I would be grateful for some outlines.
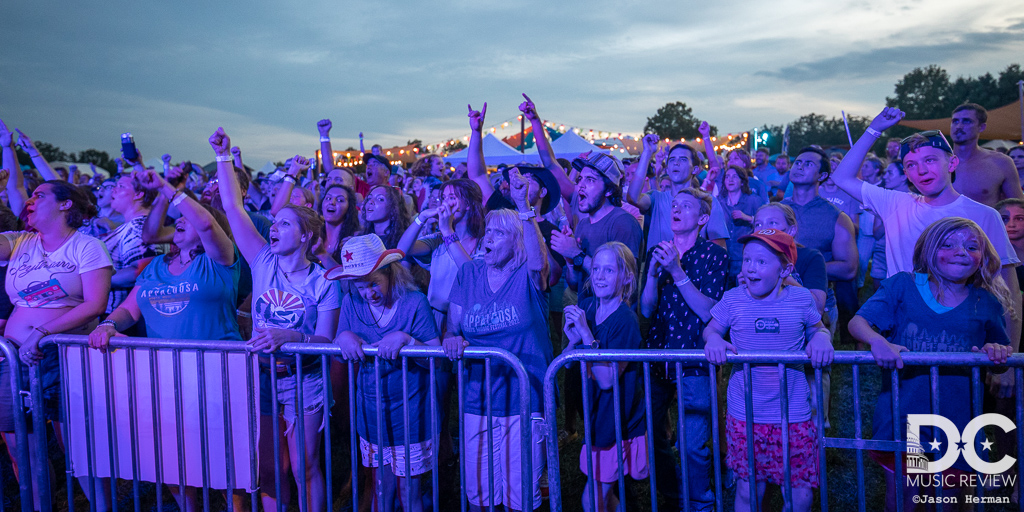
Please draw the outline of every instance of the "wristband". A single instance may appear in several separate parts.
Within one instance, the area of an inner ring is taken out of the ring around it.
[[[48,336],[52,334],[50,331],[45,328],[41,326],[38,326],[33,329],[39,332],[44,336]]]
[[[321,142],[330,142],[330,138],[328,137],[323,136],[318,140]]]
[[[445,244],[445,245],[449,245],[455,242],[460,241],[460,237],[455,233],[450,234],[452,235],[443,236],[442,239]]]
[[[117,330],[116,322],[108,319],[103,321],[98,324],[98,327],[103,326],[110,326]]]
[[[882,136],[881,132],[870,127],[867,127],[865,131],[876,138],[880,138]]]
[[[528,211],[523,212],[523,211],[518,212],[519,217],[521,221],[528,221],[536,217],[536,212],[532,206]]]
[[[216,156],[216,162],[230,162],[234,161],[232,155],[228,154],[229,155],[220,155]]]
[[[249,312],[244,311],[240,310],[236,310],[236,314],[238,317],[251,319],[253,315]]]
[[[418,215],[414,217],[414,221],[417,225],[421,226],[425,224],[424,223],[420,216]]]
[[[301,342],[304,343],[309,343],[310,338],[308,334],[304,333],[301,333]]]
[[[284,176],[283,181],[291,183],[293,185],[297,185],[297,182],[295,178],[291,176]]]
[[[688,276],[680,280],[674,282],[675,286],[680,287],[690,283],[692,282]]]
[[[182,191],[178,191],[173,195],[171,200],[171,204],[176,207],[187,197]]]

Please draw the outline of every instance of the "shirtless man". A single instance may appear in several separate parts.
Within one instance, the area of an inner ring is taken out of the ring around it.
[[[954,151],[960,161],[953,184],[957,191],[976,201],[992,207],[1001,200],[1012,197],[1024,198],[1019,177],[1013,161],[1006,155],[980,147],[978,141],[980,133],[986,129],[987,111],[979,105],[972,103],[964,103],[953,111],[950,130]]]

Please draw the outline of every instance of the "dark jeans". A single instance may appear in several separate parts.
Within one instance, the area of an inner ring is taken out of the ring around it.
[[[680,456],[687,464],[687,485],[689,489],[690,510],[697,511],[711,510],[714,506],[714,495],[711,487],[712,453],[708,443],[711,436],[711,402],[708,375],[682,377],[682,387],[684,408],[685,436],[679,433],[676,444]],[[681,466],[672,450],[672,444],[668,437],[668,421],[669,413],[678,417],[675,380],[651,379],[651,402],[653,421],[654,473],[658,490],[668,501],[668,510],[684,510]]]

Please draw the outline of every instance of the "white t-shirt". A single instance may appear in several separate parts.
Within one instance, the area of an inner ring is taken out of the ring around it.
[[[50,253],[44,251],[38,234],[27,232],[9,232],[1,233],[13,247],[7,270],[5,290],[13,304],[19,307],[40,308],[56,308],[73,307],[85,302],[81,274],[105,267],[112,267],[112,261],[103,243],[97,239],[76,231],[65,243]]]
[[[888,278],[902,271],[914,272],[913,257],[916,242],[925,229],[934,222],[949,217],[962,217],[976,222],[989,238],[1003,265],[1016,265],[1021,263],[1012,247],[998,212],[961,194],[954,202],[944,206],[931,206],[920,196],[904,192],[884,189],[862,181],[861,191],[865,207],[874,211],[883,221],[885,232],[887,271]]]

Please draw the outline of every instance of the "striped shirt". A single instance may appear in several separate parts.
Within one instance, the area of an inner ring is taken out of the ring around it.
[[[712,317],[728,330],[731,342],[739,353],[755,350],[804,351],[805,345],[805,329],[822,321],[811,295],[807,288],[788,286],[783,289],[780,299],[774,301],[753,299],[747,292],[746,287],[738,287],[727,291],[711,311]],[[746,421],[745,391],[750,390],[753,400],[753,418],[755,423],[781,423],[780,381],[777,364],[751,367],[753,387],[746,387],[741,365],[735,365],[727,390],[727,409],[731,416],[742,421]],[[802,365],[787,365],[787,376],[789,407],[789,420],[792,424],[811,419],[810,396]]]

